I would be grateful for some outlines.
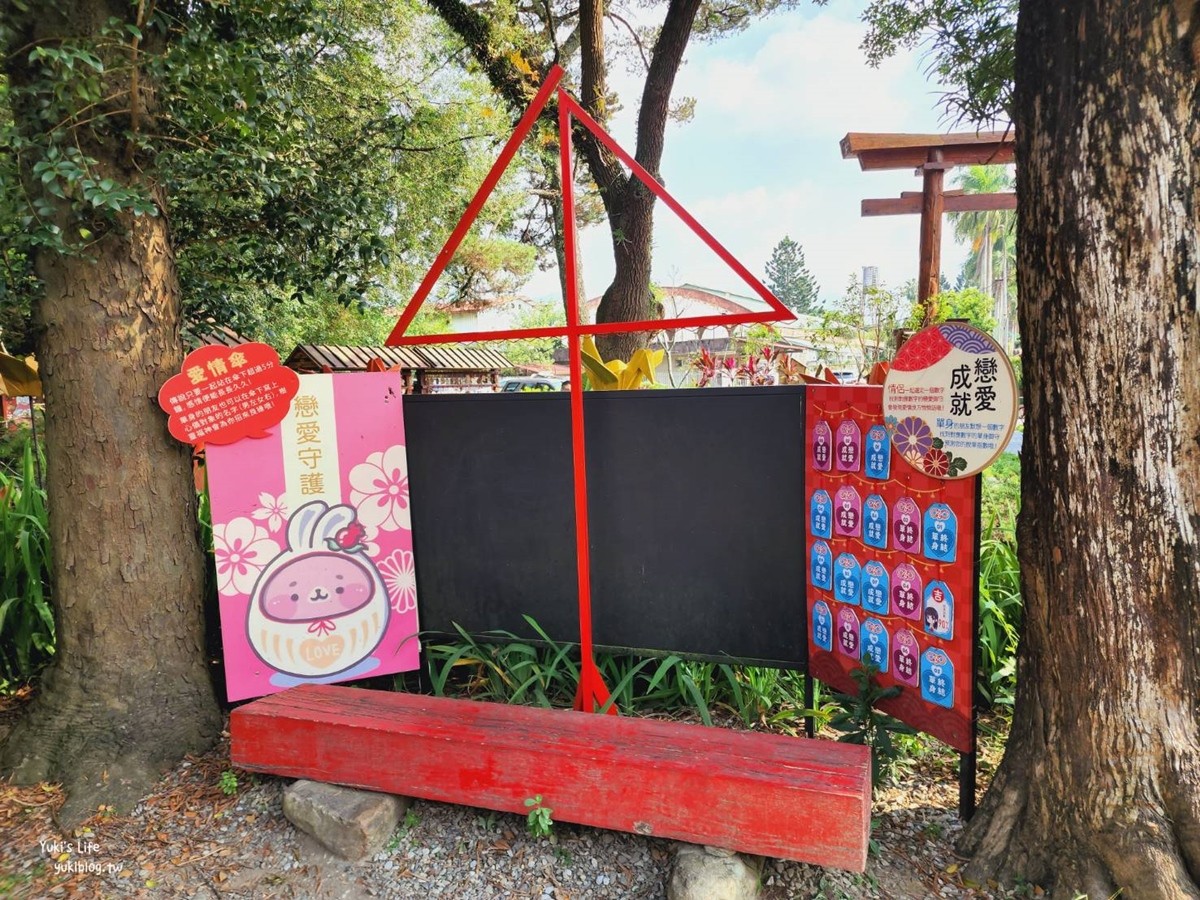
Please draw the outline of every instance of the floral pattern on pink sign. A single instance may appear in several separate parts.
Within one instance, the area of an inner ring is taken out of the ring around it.
[[[401,403],[402,387],[395,372],[304,376],[286,418],[263,437],[206,448],[228,699],[262,696],[300,683],[327,683],[415,669],[418,663],[417,586]]]

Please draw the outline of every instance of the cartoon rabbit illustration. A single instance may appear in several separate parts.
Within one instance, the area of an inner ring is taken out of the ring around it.
[[[391,610],[385,585],[361,542],[364,532],[353,506],[311,502],[294,511],[287,525],[287,546],[263,569],[252,592],[247,624],[248,641],[259,658],[286,677],[274,676],[272,683],[285,684],[362,674],[379,666],[378,660],[368,658],[381,642]]]

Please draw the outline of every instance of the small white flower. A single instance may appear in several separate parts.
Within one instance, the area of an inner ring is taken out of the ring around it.
[[[280,551],[279,545],[269,537],[265,529],[256,525],[250,518],[238,517],[223,525],[215,525],[213,531],[215,559],[219,593],[226,596],[249,595],[259,574]]]
[[[411,611],[416,608],[416,593],[417,589],[414,558],[412,552],[404,550],[396,550],[378,566],[388,590],[393,609],[399,614]]]
[[[384,531],[411,530],[411,518],[406,456],[404,445],[395,445],[384,451],[370,454],[365,462],[352,468],[349,477],[351,488],[351,503],[357,508],[359,521],[368,528],[377,527]]]
[[[258,499],[260,507],[252,513],[254,519],[260,521],[266,520],[269,532],[274,532],[279,530],[288,517],[288,511],[286,503],[286,493],[274,498],[270,493],[261,492]]]

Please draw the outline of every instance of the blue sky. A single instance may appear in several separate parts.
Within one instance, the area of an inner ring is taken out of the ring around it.
[[[864,3],[838,0],[823,8],[812,5],[763,19],[738,35],[709,44],[692,44],[672,95],[697,98],[694,120],[668,126],[662,174],[672,195],[759,278],[774,246],[786,233],[800,243],[826,303],[841,295],[850,275],[866,265],[878,266],[882,283],[897,290],[917,272],[918,216],[861,218],[858,207],[862,198],[898,196],[902,190],[920,190],[920,181],[911,171],[862,173],[856,160],[842,160],[838,141],[849,131],[943,132],[950,129],[938,107],[939,89],[927,80],[920,52],[906,53],[872,70],[858,48],[866,29],[859,19]],[[657,205],[654,281],[664,284],[688,282],[747,294],[737,276],[690,234],[662,204]],[[613,270],[606,225],[586,230],[581,237],[586,288],[593,297],[608,285]],[[609,79],[626,104],[610,130],[619,143],[633,152],[633,111],[641,82],[617,65]],[[943,272],[953,281],[967,252],[948,233],[943,242]],[[531,297],[557,298],[557,275],[541,272],[525,289]]]

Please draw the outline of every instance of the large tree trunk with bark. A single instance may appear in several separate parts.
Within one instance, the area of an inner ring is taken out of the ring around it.
[[[1200,898],[1200,511],[1200,123],[1196,0],[1110,4],[1100,0],[1024,1],[1019,12],[1017,63],[1019,317],[1025,358],[1026,424],[1019,536],[1027,621],[1019,653],[1017,706],[1005,759],[962,843],[975,878],[1019,876],[1051,884],[1056,897]]]
[[[87,251],[72,256],[44,249],[35,261],[46,292],[35,313],[46,407],[47,477],[57,634],[56,656],[35,701],[0,749],[0,768],[23,782],[62,781],[69,795],[59,821],[68,826],[94,813],[100,803],[124,808],[143,795],[163,769],[216,740],[221,721],[203,651],[203,563],[197,540],[196,508],[187,449],[167,436],[165,417],[156,404],[157,390],[181,364],[180,293],[165,215],[137,217],[124,212]],[[59,35],[76,38],[113,16],[130,15],[128,3],[74,0],[31,22],[26,38],[52,43]],[[162,207],[161,199],[124,141],[79,130],[75,136],[99,176],[148,189]],[[13,87],[25,88],[37,75],[21,53],[8,57]],[[36,120],[26,108],[17,108],[17,123],[29,129]],[[144,115],[152,97],[143,81],[138,98]],[[57,209],[64,227],[73,222],[64,203]],[[26,170],[30,193],[41,186]]]

